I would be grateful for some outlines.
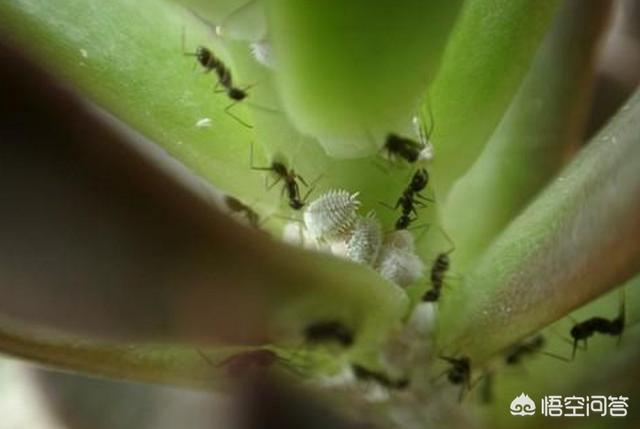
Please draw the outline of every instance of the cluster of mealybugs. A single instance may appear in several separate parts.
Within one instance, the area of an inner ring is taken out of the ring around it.
[[[344,190],[330,190],[308,204],[307,199],[313,190],[298,173],[281,161],[273,161],[268,166],[254,166],[252,145],[250,163],[251,170],[269,171],[276,179],[266,187],[270,189],[283,182],[282,194],[286,196],[289,208],[298,211],[303,210],[303,223],[306,234],[317,243],[342,244],[332,248],[340,249],[341,255],[355,262],[373,267],[383,277],[401,286],[407,286],[422,276],[423,264],[415,252],[413,237],[407,230],[418,218],[418,210],[431,200],[422,194],[429,184],[429,173],[422,165],[417,168],[392,209],[401,211],[392,232],[384,236],[380,223],[372,212],[364,216],[358,215],[359,206],[358,193]],[[510,366],[518,365],[528,356],[540,353],[566,361],[573,360],[581,341],[586,349],[588,339],[597,333],[620,338],[625,328],[625,311],[623,298],[618,316],[611,318],[593,317],[573,325],[569,332],[572,339],[571,359],[543,351],[545,341],[543,335],[537,335],[512,345],[503,355],[503,365]],[[185,52],[183,35],[183,55],[195,57],[206,73],[214,72],[217,78],[215,92],[224,92],[232,102],[223,110],[246,127],[251,126],[230,111],[234,106],[247,98],[249,86],[242,88],[235,85],[230,68],[208,48],[200,46],[193,52]],[[392,132],[387,133],[382,147],[390,159],[401,160],[412,165],[433,159],[433,149],[429,141],[433,128],[433,117],[430,130],[426,131],[416,116],[413,123],[417,125],[418,140]],[[283,359],[272,350],[262,348],[233,355],[215,365],[202,353],[203,357],[214,366],[223,368],[230,377],[262,372]],[[308,345],[334,344],[343,348],[350,348],[356,341],[354,330],[338,319],[319,320],[306,326],[301,334]],[[451,264],[450,257],[456,246],[444,232],[451,245],[450,249],[437,255],[429,271],[430,287],[422,296],[421,301],[432,303],[440,300],[445,278]],[[458,357],[440,356],[449,366],[443,373],[451,384],[461,387],[459,400],[473,387],[471,359],[463,355]],[[405,377],[395,378],[357,363],[351,363],[350,368],[355,378],[363,382],[374,382],[388,389],[405,389],[411,381]],[[256,212],[234,197],[226,196],[224,200],[229,210],[244,217],[251,226],[258,228],[261,222]],[[268,56],[269,43],[256,43],[252,47],[255,56],[265,64]],[[488,390],[491,386],[492,374],[486,374]],[[303,197],[300,187],[308,188]]]

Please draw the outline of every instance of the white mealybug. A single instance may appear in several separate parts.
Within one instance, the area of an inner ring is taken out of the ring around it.
[[[212,120],[209,118],[205,117],[198,120],[195,125],[198,128],[204,128],[211,127],[212,123]]]
[[[358,218],[355,224],[354,228],[350,237],[346,244],[346,258],[361,264],[372,265],[377,259],[382,243],[382,235],[380,223],[371,211],[367,216]]]
[[[418,161],[429,161],[433,160],[434,156],[434,152],[433,145],[429,142],[429,137],[425,131],[424,127],[420,120],[419,116],[414,116],[412,120],[415,130],[423,147],[420,151],[418,155]],[[432,132],[430,130],[429,134]]]
[[[422,274],[424,268],[424,264],[414,251],[414,246],[413,237],[409,231],[403,230],[398,230],[388,235],[384,245],[381,250],[377,270],[381,276],[403,287],[407,286],[417,280]]]
[[[272,50],[270,42],[266,40],[259,41],[250,43],[250,49],[253,56],[259,63],[271,69],[275,69],[276,64],[274,59]]]
[[[284,226],[282,238],[284,242],[295,246],[299,246],[309,250],[313,250],[326,253],[334,253],[331,246],[325,243],[319,243],[315,238],[311,237],[300,222],[289,222]]]
[[[352,194],[344,190],[330,190],[309,204],[305,210],[303,217],[306,228],[311,236],[320,241],[330,241],[343,238],[350,232],[354,225],[357,216],[356,213],[360,203],[357,198],[358,193]]]

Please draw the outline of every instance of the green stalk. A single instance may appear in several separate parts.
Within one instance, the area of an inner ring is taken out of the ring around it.
[[[456,184],[446,204],[445,227],[456,243],[455,268],[464,272],[504,227],[557,172],[576,149],[581,141],[590,104],[589,100],[593,83],[595,62],[601,37],[607,26],[611,3],[595,0],[586,2],[580,0],[567,2],[555,19],[552,29],[541,46],[527,75],[499,126],[480,157],[469,172]],[[474,206],[473,212],[467,209]]]
[[[543,327],[629,278],[640,269],[640,247],[636,238],[640,232],[640,183],[637,172],[640,167],[640,150],[637,118],[640,113],[640,92],[636,92],[609,124],[576,157],[532,204],[517,217],[493,243],[465,278],[464,283],[450,293],[440,313],[441,341],[447,344],[455,344],[481,362],[518,339]]]
[[[475,162],[505,112],[528,70],[540,44],[555,14],[559,1],[515,0],[473,0],[465,3],[459,19],[449,41],[436,78],[429,88],[429,96],[422,105],[426,118],[432,108],[435,126],[433,138],[436,160],[433,165],[432,172],[438,188],[440,199],[444,199],[455,181]]]

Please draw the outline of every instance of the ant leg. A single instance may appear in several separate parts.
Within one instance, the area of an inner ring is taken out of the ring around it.
[[[215,367],[216,366],[210,358],[203,352],[199,349],[196,349],[197,353],[206,361],[206,363],[213,367]]]
[[[321,173],[318,177],[313,180],[308,186],[301,176],[297,175],[295,176],[304,184],[308,187],[315,188],[316,183],[324,177],[324,173]]]
[[[416,193],[415,195],[417,199],[421,199],[430,203],[435,203],[435,200],[431,198],[425,196],[419,193]],[[422,202],[421,204],[423,204]]]
[[[221,85],[219,80],[218,80],[214,88],[214,93],[218,94],[221,93],[225,93],[226,91],[226,89],[222,88],[221,90],[220,85]]]
[[[187,52],[185,46],[186,48],[186,41],[185,28],[183,25],[181,32],[181,44],[182,52],[184,56],[196,56],[196,53],[191,52]]]
[[[232,117],[233,118],[239,123],[248,128],[252,128],[254,127],[250,124],[246,122],[239,117],[233,113],[232,114],[231,110],[234,106],[238,104],[238,101],[235,101],[230,104],[224,109],[225,113]]]
[[[300,180],[301,183],[305,185],[305,187],[309,187],[309,186],[303,178],[299,174],[295,174],[295,172],[293,175],[296,179]]]
[[[576,339],[575,338],[573,344],[572,355],[571,360],[573,361],[575,358],[577,348],[578,344],[578,340]]]
[[[386,208],[387,208],[392,211],[395,211],[398,207],[398,205],[395,206],[397,207],[393,207],[389,205],[384,202],[380,202],[380,200],[378,203]]]
[[[422,224],[418,225],[412,226],[406,229],[409,231],[412,231],[421,229],[426,228],[427,231],[430,226],[430,224]],[[418,219],[416,218],[415,218],[410,221],[412,222]]]
[[[307,203],[306,202],[309,196],[313,191],[315,188],[315,186],[311,186],[305,194],[302,200],[303,203]]]
[[[571,360],[565,357],[552,353],[545,351],[540,351],[540,353],[545,355],[559,360],[565,362],[570,362]]]
[[[446,369],[440,373],[435,377],[430,380],[430,381],[432,384],[439,380],[441,378],[448,373],[449,369]]]
[[[272,184],[268,185],[267,183],[266,188],[268,191],[270,190],[282,180],[282,177],[278,176]],[[284,191],[284,186],[283,189]]]
[[[260,171],[273,171],[273,167],[272,166],[268,167],[256,167],[254,164],[254,157],[253,146],[254,148],[253,141],[250,145],[250,169]]]

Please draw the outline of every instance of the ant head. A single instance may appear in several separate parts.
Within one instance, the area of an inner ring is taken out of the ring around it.
[[[584,323],[578,323],[572,327],[570,331],[570,335],[573,339],[577,340],[584,339],[590,336],[592,332],[592,329]]]
[[[410,187],[414,192],[418,192],[425,188],[429,181],[429,174],[425,168],[420,168],[422,169],[417,170],[413,176],[411,180]]]
[[[543,335],[539,334],[534,337],[531,341],[530,346],[532,348],[540,348],[544,347],[546,341]]]
[[[609,329],[610,334],[615,336],[616,335],[620,335],[624,332],[625,322],[623,317],[618,317],[611,321],[611,323]]]
[[[449,381],[453,384],[460,384],[464,382],[466,377],[464,373],[456,369],[457,368],[453,368],[447,373],[447,377]]]
[[[230,98],[236,101],[240,101],[246,98],[248,94],[247,93],[247,92],[243,90],[238,88],[233,87],[229,89],[227,93],[229,97]]]
[[[410,383],[410,380],[407,378],[403,378],[396,381],[395,386],[398,389],[404,389],[408,387]]]
[[[212,56],[212,54],[210,50],[203,46],[199,46],[195,51],[195,55],[198,61],[203,67],[207,67],[210,60]]]
[[[275,173],[279,176],[283,177],[288,176],[289,172],[286,166],[286,165],[281,162],[277,161],[273,161],[272,164],[272,168]]]
[[[297,210],[298,210],[302,209],[305,205],[305,203],[296,199],[289,201],[289,205],[292,209]]]
[[[505,359],[505,363],[508,365],[516,365],[519,363],[520,359],[520,354],[516,353],[510,353]]]
[[[402,215],[396,222],[395,225],[395,229],[398,230],[405,230],[410,225],[411,221],[410,217]]]
[[[422,301],[425,302],[434,302],[438,300],[440,295],[440,294],[439,290],[433,289],[429,289],[423,296]]]

